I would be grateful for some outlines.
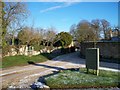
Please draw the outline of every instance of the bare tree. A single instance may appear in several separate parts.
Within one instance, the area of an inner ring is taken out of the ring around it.
[[[41,42],[43,39],[43,37],[39,31],[40,30],[33,28],[35,29],[31,30],[32,34],[31,39],[29,44],[33,45],[36,44],[39,46]]]
[[[100,20],[98,19],[94,19],[96,20],[92,20],[91,23],[92,26],[96,35],[96,38],[94,39],[99,40],[100,36]]]
[[[23,29],[18,33],[18,38],[20,41],[21,42],[18,44],[23,45],[33,46],[35,50],[39,51],[40,49],[40,44],[43,39],[43,37],[39,28],[35,28],[27,27]],[[25,48],[26,48],[26,47],[25,46]]]
[[[31,29],[32,28],[26,27],[25,28],[21,30],[18,34],[18,39],[20,40],[20,44],[27,45],[28,45],[33,38],[33,33]]]
[[[47,49],[50,49],[48,50],[52,49],[54,41],[54,39],[56,36],[56,31],[55,27],[50,26],[52,27],[48,28],[47,29],[45,35],[45,40],[47,41],[46,44],[47,42],[46,46],[47,44]],[[50,47],[51,48],[48,47],[49,45]]]
[[[95,36],[95,33],[93,32],[93,28],[91,28],[91,23],[85,20],[81,21],[80,24],[79,22],[77,26],[76,33],[78,35],[76,35],[78,39],[79,42],[86,41],[94,40]]]
[[[17,34],[24,26],[20,25],[19,20],[18,22],[12,23],[11,22],[8,28],[8,33],[12,35],[12,45],[14,45],[15,34],[16,36]]]
[[[77,25],[72,25],[70,29],[71,35],[72,33],[73,38],[80,42],[87,41],[94,41],[98,40],[100,32],[99,34],[99,30],[100,24],[99,25],[100,21],[98,20],[93,20],[92,23],[91,23],[86,20],[84,20],[80,21]]]
[[[55,29],[56,31],[55,27],[51,27],[47,29],[46,34],[46,38],[47,40],[52,42],[54,39],[56,35],[56,33]]]
[[[73,24],[70,28],[70,34],[72,35],[75,40],[76,38],[76,26],[77,28],[76,24]]]
[[[107,34],[106,33],[110,26],[110,24],[107,20],[103,19],[101,20],[102,30],[104,35],[104,39],[107,39]]]
[[[7,31],[13,35],[12,42],[13,46],[14,44],[14,36],[17,32],[23,28],[23,24],[25,23],[23,23],[26,18],[27,18],[28,12],[27,8],[25,3],[19,2],[7,2],[6,4],[5,2],[4,12],[5,10],[4,20],[5,26],[6,24]]]

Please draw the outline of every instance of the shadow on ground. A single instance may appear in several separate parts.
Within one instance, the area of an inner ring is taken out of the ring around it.
[[[49,68],[59,70],[65,70],[65,69],[60,67],[52,66],[42,64],[38,63],[40,64],[35,63],[32,61],[28,61],[28,65],[29,64],[37,66],[41,66],[47,68]]]
[[[53,60],[53,61],[61,61],[61,62],[64,61],[64,62],[69,62],[74,64],[82,64],[85,65],[85,58],[82,58],[80,57],[80,52],[78,51],[77,52],[69,53],[63,55],[63,54],[59,54],[58,52],[56,55],[52,53],[49,54],[49,53],[47,53],[46,54],[44,53],[43,56],[47,57],[49,60],[51,57],[56,57],[50,60]],[[100,60],[100,67],[105,67],[105,68],[120,69],[119,64],[118,63],[109,63],[109,62],[104,62]],[[36,65],[36,66],[40,66],[40,65]],[[55,56],[54,55],[55,55]],[[60,56],[59,55],[60,55]],[[42,66],[42,65],[41,66]],[[52,66],[51,67],[52,67]]]

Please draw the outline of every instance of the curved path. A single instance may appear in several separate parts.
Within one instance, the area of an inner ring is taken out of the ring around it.
[[[36,81],[41,76],[49,74],[55,72],[53,71],[63,70],[61,69],[76,68],[85,67],[85,59],[81,59],[79,56],[79,52],[74,52],[76,53],[72,53],[63,55],[57,57],[52,60],[49,60],[45,62],[41,63],[39,63],[31,65],[24,66],[18,67],[14,67],[4,70],[0,71],[1,75],[0,73],[0,83],[2,83],[2,87],[4,88],[8,86],[14,88],[14,87],[23,88],[27,88],[25,87],[29,88],[30,87],[29,85]],[[119,68],[119,64],[112,63],[100,62],[100,69],[109,70],[117,72],[120,72]]]

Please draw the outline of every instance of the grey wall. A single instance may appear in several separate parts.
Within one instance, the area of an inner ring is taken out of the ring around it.
[[[100,49],[100,56],[104,57],[105,58],[117,58],[118,59],[119,58],[120,60],[120,42],[97,42],[96,47]],[[81,54],[81,55],[85,56],[85,52],[86,48],[93,48],[94,46],[94,42],[85,42],[80,44],[81,48],[81,52],[80,50]]]

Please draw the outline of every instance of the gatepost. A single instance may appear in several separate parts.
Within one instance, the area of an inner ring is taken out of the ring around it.
[[[87,48],[86,51],[86,63],[87,73],[89,72],[89,68],[90,69],[96,70],[96,74],[98,77],[99,71],[99,48]]]

